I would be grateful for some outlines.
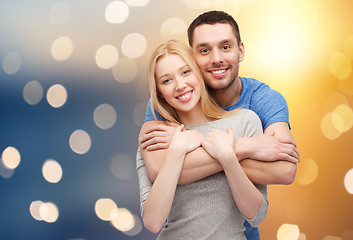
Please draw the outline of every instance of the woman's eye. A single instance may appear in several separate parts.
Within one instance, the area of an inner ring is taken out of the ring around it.
[[[162,84],[165,84],[170,82],[170,79],[166,79],[162,81]]]
[[[191,71],[189,70],[185,70],[185,72],[184,70],[182,74],[185,75],[189,73]]]

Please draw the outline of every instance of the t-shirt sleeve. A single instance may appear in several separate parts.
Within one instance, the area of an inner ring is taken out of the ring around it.
[[[247,114],[246,113],[247,118],[243,120],[244,124],[245,124],[244,129],[244,137],[252,137],[260,135],[264,134],[263,133],[260,119],[256,113],[250,110],[246,110]],[[268,186],[264,185],[255,184],[255,185],[261,193],[263,197],[261,205],[257,212],[257,214],[251,219],[249,219],[244,216],[248,223],[253,227],[259,226],[264,220],[266,217],[269,204],[267,194],[267,187]]]
[[[143,216],[144,204],[147,197],[152,187],[152,183],[149,178],[148,176],[147,169],[146,169],[144,161],[139,148],[138,148],[136,156],[136,168],[139,180],[140,196],[140,211],[142,218]]]
[[[251,109],[258,114],[261,120],[263,129],[264,130],[273,123],[278,122],[287,122],[290,129],[289,120],[289,115],[287,103],[284,97],[278,92],[272,89],[266,84],[260,84],[254,92],[253,97],[251,101]]]
[[[151,106],[150,100],[149,100],[146,111],[146,117],[144,121],[144,122],[149,121],[151,121],[156,120],[154,117]],[[157,120],[158,120],[162,120],[161,121],[165,120],[156,110],[155,113]]]

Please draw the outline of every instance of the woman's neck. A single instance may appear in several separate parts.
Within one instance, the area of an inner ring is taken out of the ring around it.
[[[203,123],[207,122],[208,120],[201,107],[200,101],[191,111],[185,112],[177,110],[176,111],[178,115],[180,122],[185,125],[189,125]]]

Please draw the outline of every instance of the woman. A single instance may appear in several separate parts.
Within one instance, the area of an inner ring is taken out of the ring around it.
[[[143,220],[146,227],[153,232],[158,232],[165,225],[158,238],[159,239],[245,239],[243,232],[246,228],[242,225],[245,219],[252,225],[258,225],[264,220],[268,206],[266,191],[266,186],[255,186],[244,173],[234,152],[234,138],[261,134],[261,123],[256,114],[249,110],[237,110],[229,112],[222,109],[209,97],[191,50],[182,44],[170,40],[168,43],[160,45],[153,53],[150,64],[149,85],[152,111],[157,111],[167,120],[180,124],[175,131],[170,145],[165,154],[164,161],[143,206]],[[219,161],[224,171],[217,173],[198,181],[182,185],[177,185],[185,155],[202,146],[212,157]]]

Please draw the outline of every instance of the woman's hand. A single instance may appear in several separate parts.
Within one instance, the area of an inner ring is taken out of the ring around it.
[[[221,165],[226,161],[230,161],[236,159],[236,156],[234,150],[234,145],[235,139],[234,134],[231,127],[227,128],[227,133],[223,132],[222,131],[218,129],[214,129],[209,133],[207,138],[203,139],[202,144],[203,147],[209,154],[210,155],[221,163]]]
[[[195,130],[186,130],[184,129],[184,125],[179,125],[176,129],[171,141],[170,147],[175,148],[180,151],[184,152],[185,154],[190,152],[201,146],[201,142],[203,138],[204,138],[202,134],[199,133]]]

